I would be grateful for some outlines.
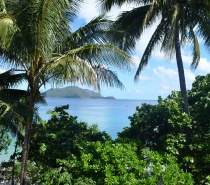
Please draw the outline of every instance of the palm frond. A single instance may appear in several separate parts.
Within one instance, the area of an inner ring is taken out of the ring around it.
[[[5,72],[0,74],[0,88],[3,89],[1,88],[5,89],[10,88],[16,86],[17,86],[25,80],[26,80],[26,76],[25,73],[14,74],[14,71],[13,70],[9,70]]]
[[[175,53],[176,53],[175,48],[175,34],[177,27],[179,19],[179,7],[175,5],[173,8],[173,11],[167,11],[167,12],[163,14],[164,18],[168,24],[165,25],[164,30],[164,38],[162,42],[161,49],[164,53],[166,58],[170,60],[171,60]]]
[[[110,30],[110,27],[112,23],[112,21],[108,20],[105,15],[100,15],[89,22],[89,23],[72,33],[65,39],[62,42],[58,47],[63,49],[62,53],[63,52],[70,50],[74,48],[80,47],[87,44],[88,43],[100,43],[98,44],[109,43],[110,41],[110,32],[117,32],[114,30]]]
[[[201,15],[198,16],[198,14],[196,18],[199,22],[197,26],[197,31],[200,37],[203,39],[204,43],[204,44],[208,50],[209,52],[210,50],[210,25],[209,27],[210,23],[210,15],[201,14]]]
[[[94,64],[98,64],[107,66],[111,66],[122,70],[128,71],[130,70],[133,63],[130,56],[118,48],[110,44],[101,44],[103,45],[97,44],[87,44],[87,45],[68,51],[68,53],[64,55],[52,58],[51,62],[46,65],[43,69],[43,73],[41,74],[44,74],[45,68],[57,66],[58,64],[64,61],[70,63],[74,66],[78,64],[80,65],[80,63],[75,62],[77,63],[72,63],[76,61],[84,62],[84,61],[90,64],[90,65]]]
[[[130,56],[118,48],[113,45],[109,44],[102,44],[104,45],[96,44],[87,44],[87,45],[71,50],[67,53],[67,56],[76,56],[92,64],[92,63],[96,63],[101,65],[112,66],[122,70],[125,69],[125,70],[129,70],[132,64],[132,61]]]
[[[89,63],[75,56],[72,56],[64,55],[60,57],[56,57],[52,58],[52,61],[45,67],[47,68],[42,71],[45,73],[45,78],[48,78],[49,83],[51,82],[50,81],[57,84],[72,83],[78,82],[79,83],[91,86],[96,87],[96,76],[94,71]],[[44,75],[40,75],[40,77],[42,76]]]
[[[161,10],[158,5],[158,4],[153,2],[150,6],[150,7],[145,16],[143,23],[143,27],[145,27],[145,28],[150,26],[155,23],[161,12]]]
[[[155,46],[156,46],[161,42],[165,32],[164,33],[164,28],[167,23],[165,20],[166,19],[162,19],[158,26],[157,27],[150,40],[143,54],[139,65],[134,78],[137,82],[138,81],[140,73],[141,73],[142,69],[146,66],[147,66],[150,55],[151,56],[153,49],[154,51]]]
[[[101,10],[104,11],[109,11],[112,7],[113,6],[115,5],[120,6],[124,4],[125,3],[138,5],[143,4],[147,4],[152,2],[152,0],[99,0],[98,5],[99,7],[100,5]]]
[[[78,82],[83,84],[90,85],[96,87],[97,81],[97,77],[96,73],[92,67],[96,65],[103,66],[113,66],[119,69],[125,69],[127,70],[131,68],[132,62],[130,57],[122,51],[116,47],[112,45],[89,44],[79,48],[71,50],[65,55],[54,57],[50,63],[46,66],[48,73],[52,75],[51,79],[56,81],[56,83],[64,83],[66,82],[71,83]],[[121,87],[120,83],[116,83],[116,79],[114,83],[110,83],[112,82],[106,83],[112,86]],[[43,69],[46,76],[46,69]],[[111,77],[109,72],[107,77]],[[115,79],[117,78],[112,78]]]
[[[117,76],[117,74],[111,70],[106,68],[106,67],[98,65],[94,65],[93,68],[96,74],[97,78],[97,85],[100,92],[100,87],[101,85],[105,85],[111,87],[116,87],[122,89],[126,88],[124,86]]]
[[[15,89],[1,89],[0,92],[0,99],[4,101],[6,101],[13,102],[11,103],[22,101],[20,100],[24,98],[27,97],[28,94],[27,91],[23,90]]]
[[[15,23],[14,25],[14,21],[13,17],[5,12],[1,12],[0,15],[0,43],[2,44],[0,44],[2,48],[8,48],[10,46],[12,39],[13,36],[16,30],[17,29]]]
[[[0,100],[0,115],[1,113],[0,120],[0,124],[4,125],[8,130],[10,133],[15,135],[21,128],[24,124],[24,119],[16,110],[20,109],[20,106],[16,105],[18,104],[13,104],[13,106],[10,105]]]
[[[199,63],[200,59],[200,48],[198,40],[195,33],[193,29],[191,28],[189,31],[189,39],[192,40],[193,44],[192,54],[193,58],[193,60],[191,64],[191,67],[194,69],[196,69]]]
[[[116,29],[120,31],[113,36],[114,43],[117,43],[117,46],[125,51],[130,52],[135,48],[136,41],[141,35],[144,29],[143,27],[143,23],[146,15],[150,7],[150,5],[147,5],[136,8],[132,9],[134,10],[124,12],[120,14],[114,24],[112,29]]]

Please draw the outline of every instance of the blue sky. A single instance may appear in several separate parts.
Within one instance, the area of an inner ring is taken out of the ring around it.
[[[172,90],[179,90],[179,84],[177,68],[175,58],[171,59],[170,61],[165,58],[163,53],[160,52],[158,48],[153,53],[149,61],[149,64],[142,72],[138,83],[135,83],[134,80],[135,69],[134,68],[133,73],[125,74],[119,71],[117,72],[120,79],[123,83],[126,89],[122,91],[118,89],[114,89],[110,88],[102,87],[101,94],[105,96],[114,96],[120,99],[147,99],[152,100],[157,99],[158,96],[166,97]],[[210,57],[202,43],[202,40],[200,40],[201,52],[201,57],[199,65],[195,71],[190,68],[191,61],[192,62],[190,45],[182,48],[182,54],[184,65],[186,81],[187,89],[191,89],[191,86],[197,75],[205,75],[210,73]],[[96,6],[96,0],[86,0],[79,14],[79,19],[76,26],[83,23],[83,21],[87,23],[88,22],[99,14],[98,9]],[[143,52],[156,26],[157,25],[153,25],[150,29],[146,30],[142,37],[137,41],[135,53],[133,57],[136,65],[137,66],[141,58]],[[124,11],[132,9],[132,5],[128,5],[124,4],[121,8],[117,7],[112,8],[108,15],[114,19],[118,15],[120,11]]]
[[[105,87],[101,87],[101,94],[104,96],[113,96],[119,99],[133,99],[152,100],[156,100],[160,95],[164,98],[173,90],[179,90],[179,85],[177,68],[175,59],[170,60],[166,60],[163,53],[161,53],[158,49],[153,52],[152,56],[149,61],[149,65],[142,71],[138,84],[134,82],[134,76],[136,68],[134,66],[133,72],[125,74],[124,72],[116,71],[120,80],[122,81],[126,89],[124,90],[109,88]],[[207,52],[205,48],[202,44],[202,40],[200,40],[201,50],[201,59],[198,68],[195,70],[191,70],[190,65],[192,60],[191,57],[191,51],[189,45],[182,49],[182,53],[184,65],[187,89],[191,89],[192,83],[197,75],[205,75],[210,73],[210,56]],[[78,15],[78,20],[74,24],[74,29],[78,28],[88,22],[99,14],[98,8],[96,6],[96,0],[85,0],[85,2],[81,8],[81,10]],[[153,25],[150,29],[147,29],[141,38],[137,42],[135,51],[133,57],[136,66],[137,66],[141,58],[143,52],[156,26],[157,25]],[[125,11],[134,8],[130,5],[123,5],[121,8],[117,7],[112,8],[108,15],[114,19],[118,15],[120,11]],[[51,87],[47,85],[47,90]],[[42,89],[42,91],[46,90],[46,89]],[[25,85],[22,86],[24,89]]]

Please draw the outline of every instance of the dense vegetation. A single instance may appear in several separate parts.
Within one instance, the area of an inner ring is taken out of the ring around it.
[[[76,19],[76,14],[79,10],[82,0],[35,0],[0,0],[0,51],[1,63],[14,71],[19,72],[21,71],[24,75],[27,86],[26,90],[22,92],[22,98],[17,97],[14,101],[5,102],[4,98],[0,97],[1,109],[2,116],[6,112],[12,112],[20,118],[16,123],[22,125],[24,129],[24,136],[21,172],[21,177],[20,184],[25,185],[26,179],[26,170],[31,138],[32,124],[37,123],[36,116],[36,112],[38,108],[36,105],[41,99],[40,92],[40,88],[44,86],[48,83],[55,84],[74,83],[78,82],[81,84],[90,86],[96,89],[100,90],[101,84],[111,87],[124,88],[122,83],[117,76],[113,69],[129,71],[132,62],[130,56],[113,44],[111,34],[114,30],[110,30],[111,21],[107,19],[105,15],[98,16],[74,32],[71,31],[72,22]],[[21,91],[13,89],[12,98]],[[17,109],[13,109],[16,105],[23,105]],[[3,87],[4,90],[12,87]]]
[[[210,140],[210,118],[209,114],[210,108],[210,75],[205,76],[198,76],[192,86],[192,90],[188,91],[191,117],[182,112],[182,98],[180,92],[173,92],[165,99],[159,98],[157,105],[144,104],[140,107],[137,107],[136,111],[130,118],[130,126],[125,128],[118,134],[118,138],[114,140],[105,132],[99,132],[96,125],[90,126],[83,122],[78,122],[76,117],[71,116],[66,111],[69,106],[57,107],[52,111],[50,111],[51,117],[48,121],[43,121],[42,124],[34,125],[32,131],[32,135],[31,148],[29,156],[30,163],[27,173],[31,184],[35,183],[42,184],[111,184],[141,184],[186,185],[195,184],[206,185],[210,183],[210,148],[209,144]],[[7,177],[11,180],[11,168],[12,162],[2,163],[2,173],[7,173]],[[16,179],[18,179],[19,167],[20,163],[16,163],[15,171]],[[19,159],[22,153],[17,153]]]
[[[210,46],[209,23],[209,0],[200,1],[196,0],[139,0],[99,0],[102,9],[106,11],[116,4],[120,6],[124,3],[135,3],[138,7],[128,12],[123,12],[115,22],[108,20],[105,15],[101,15],[77,30],[71,33],[71,27],[81,4],[82,0],[1,0],[0,5],[0,52],[1,62],[11,69],[0,76],[0,150],[7,149],[11,141],[10,135],[17,137],[15,149],[10,161],[1,165],[2,177],[12,179],[12,185],[16,179],[21,185],[25,185],[27,180],[30,184],[172,184],[202,184],[206,185],[210,183],[209,168],[210,164],[209,131],[209,75],[197,78],[191,91],[187,92],[181,52],[181,45],[192,44],[192,67],[197,68],[200,58],[200,51],[197,36],[202,37],[204,44],[209,51]],[[128,71],[132,63],[130,55],[135,47],[136,39],[140,38],[144,30],[154,23],[156,19],[161,19],[148,44],[140,62],[134,79],[138,79],[140,72],[148,63],[149,58],[157,45],[161,43],[161,49],[169,58],[175,53],[180,83],[180,92],[173,92],[164,100],[159,98],[157,105],[141,105],[130,118],[131,124],[120,133],[118,139],[113,141],[107,133],[98,131],[97,127],[93,126],[89,127],[86,123],[78,123],[75,117],[71,116],[64,110],[69,107],[56,107],[48,121],[42,121],[37,114],[37,103],[45,102],[40,93],[40,88],[48,83],[52,84],[77,83],[88,85],[100,90],[100,85],[105,85],[113,87],[124,88],[113,69]],[[23,80],[27,81],[27,90],[10,89]],[[14,75],[14,70],[20,74]],[[20,178],[15,174],[20,172]],[[22,163],[16,162],[22,159]],[[28,158],[30,162],[27,167]]]

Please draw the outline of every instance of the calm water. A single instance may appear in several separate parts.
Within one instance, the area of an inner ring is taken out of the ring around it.
[[[155,104],[157,103],[157,101],[135,100],[131,100],[109,99],[84,99],[64,98],[46,98],[48,105],[39,107],[39,113],[43,119],[49,119],[50,115],[45,114],[49,109],[53,110],[55,106],[59,106],[69,104],[69,108],[68,112],[72,115],[78,117],[78,121],[84,121],[90,124],[97,124],[101,131],[105,131],[110,134],[113,138],[117,138],[117,132],[121,132],[124,127],[129,125],[129,121],[128,116],[133,115],[136,109],[136,106],[141,106],[142,103]]]
[[[43,120],[46,120],[50,118],[50,115],[46,114],[48,110],[53,110],[55,106],[60,106],[69,104],[69,108],[68,112],[72,115],[78,117],[78,121],[84,121],[90,124],[97,124],[100,130],[101,131],[105,131],[112,136],[114,140],[117,136],[117,132],[121,132],[124,127],[129,126],[130,122],[128,117],[133,115],[136,109],[136,106],[141,106],[142,103],[157,104],[157,101],[151,100],[131,100],[109,99],[85,99],[63,98],[46,98],[47,106],[40,105],[39,112]],[[0,162],[3,160],[7,160],[9,155],[14,151],[14,146],[10,146],[8,153],[0,156]]]

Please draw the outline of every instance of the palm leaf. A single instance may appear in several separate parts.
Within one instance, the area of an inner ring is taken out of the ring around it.
[[[116,87],[122,89],[124,89],[124,85],[122,83],[118,78],[116,73],[111,70],[108,69],[103,66],[98,65],[94,65],[93,68],[97,76],[97,83],[98,89],[100,92],[100,87],[101,85],[105,85],[111,87]]]
[[[138,81],[140,73],[141,73],[142,69],[146,66],[147,66],[150,55],[151,57],[152,52],[155,47],[156,46],[161,42],[165,32],[164,28],[167,24],[168,23],[164,20],[166,19],[162,19],[158,26],[157,27],[150,40],[143,54],[139,65],[137,71],[135,75],[135,80]]]
[[[18,102],[22,99],[26,97],[27,97],[28,94],[27,91],[23,90],[15,89],[1,89],[0,92],[0,99],[4,101],[14,102]]]
[[[131,52],[135,47],[136,41],[141,35],[144,29],[143,27],[143,23],[146,15],[150,7],[150,5],[145,5],[147,6],[142,6],[134,9],[130,11],[124,12],[121,14],[119,16],[115,22],[112,29],[116,29],[120,31],[122,32],[120,32],[115,34],[113,38],[115,44],[116,42],[118,46],[125,51]]]
[[[97,63],[101,65],[111,66],[115,67],[119,69],[124,69],[129,70],[131,66],[132,62],[132,61],[129,55],[128,55],[118,48],[110,44],[102,44],[104,45],[96,44],[87,44],[87,45],[68,51],[67,56],[76,56],[82,59],[87,61],[92,64],[93,63]]]
[[[10,46],[12,39],[12,37],[17,28],[15,27],[13,17],[5,12],[1,12],[0,15],[0,35],[1,47],[4,48],[8,48]]]
[[[15,135],[21,128],[24,124],[24,118],[15,110],[21,110],[19,109],[23,106],[18,106],[18,104],[13,104],[13,106],[10,105],[0,100],[0,115],[1,113],[0,120],[0,124],[4,125],[8,130],[11,134]]]
[[[209,20],[210,15],[206,15],[206,13],[201,13],[201,15],[198,14],[196,17],[196,20],[200,22],[197,25],[197,31],[199,35],[203,40],[204,41],[204,45],[206,46],[209,51],[210,51],[210,25],[209,27],[210,23],[210,18]]]
[[[64,52],[74,48],[80,47],[87,44],[88,43],[96,43],[100,44],[109,43],[110,41],[110,37],[111,33],[116,32],[116,30],[110,30],[110,26],[112,25],[112,21],[108,20],[105,15],[100,15],[89,22],[89,23],[72,33],[65,39],[62,42],[59,46],[59,48],[62,48]]]
[[[200,59],[200,48],[198,40],[196,36],[196,34],[195,34],[193,29],[190,29],[189,32],[189,39],[193,41],[193,49],[192,51],[193,61],[191,65],[192,68],[195,69],[196,69],[199,63]]]
[[[25,73],[14,74],[14,71],[13,70],[9,70],[5,72],[0,74],[0,86],[1,90],[3,87],[3,89],[10,88],[16,86],[17,86],[25,80],[26,80],[26,76]]]
[[[99,6],[101,7],[102,11],[108,11],[110,10],[112,6],[116,5],[120,6],[124,4],[124,3],[128,3],[129,5],[129,3],[137,5],[146,4],[151,3],[153,1],[151,0],[99,0]]]
[[[48,69],[46,70],[44,70],[46,75],[46,78],[49,78],[51,82],[58,84],[70,83],[74,83],[77,82],[83,84],[92,86],[96,87],[96,78],[95,73],[90,64],[85,61],[84,61],[77,57],[63,56],[62,57],[56,58],[54,58],[55,61],[48,65]]]

